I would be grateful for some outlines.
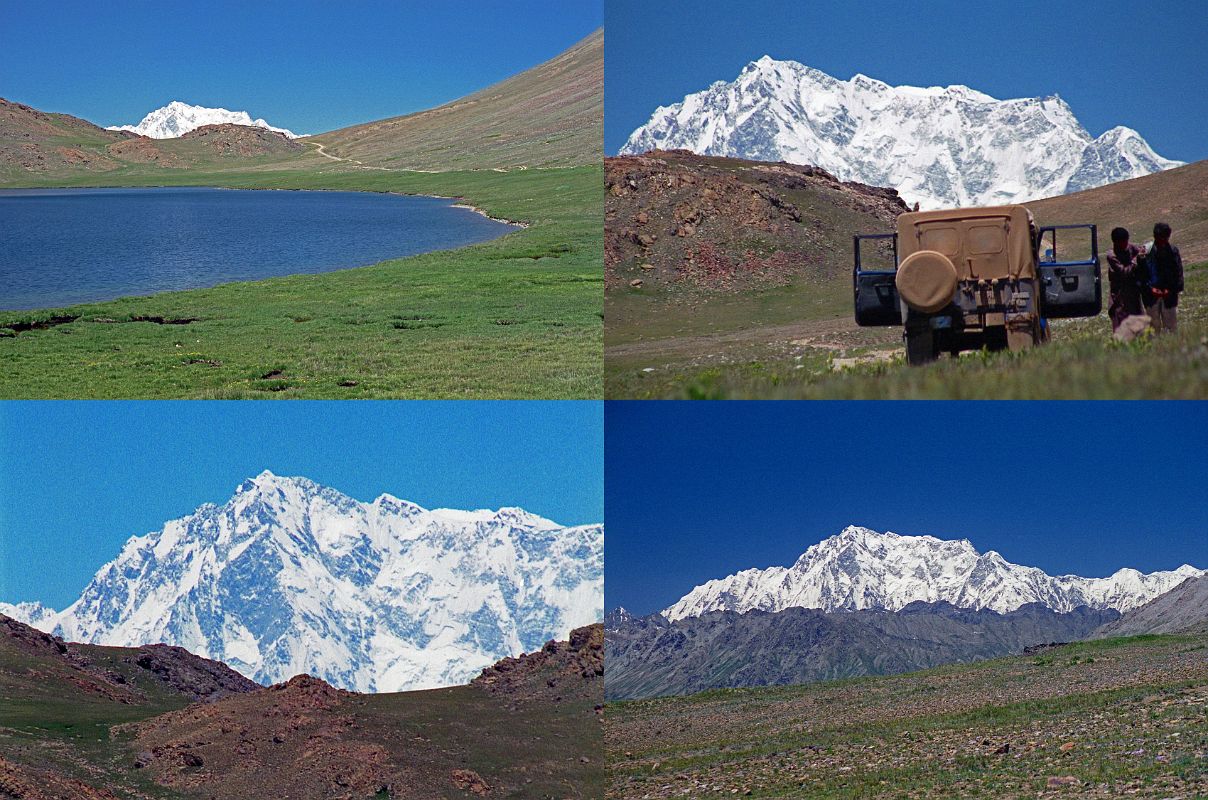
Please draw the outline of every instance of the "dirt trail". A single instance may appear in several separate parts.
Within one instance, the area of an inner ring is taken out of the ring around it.
[[[330,160],[353,165],[358,168],[372,170],[436,174],[442,170],[410,168],[412,169],[398,168],[391,168],[365,164],[360,160],[335,156],[327,152],[324,144],[314,141],[305,142],[314,146],[318,154]],[[524,171],[530,168],[526,165],[520,165],[510,168],[491,168],[490,171],[505,173],[512,171]],[[559,169],[556,167],[538,167],[537,170],[554,169]]]
[[[645,357],[689,351],[709,350],[714,351],[731,347],[754,344],[780,344],[812,347],[820,349],[840,351],[868,344],[857,340],[867,329],[860,329],[850,317],[841,317],[769,326],[764,326],[716,333],[679,336],[623,343],[606,347],[606,356],[614,358]],[[899,346],[894,336],[894,340],[885,342],[884,347]]]

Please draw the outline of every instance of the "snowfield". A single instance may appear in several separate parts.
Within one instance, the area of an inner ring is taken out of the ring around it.
[[[292,139],[300,136],[288,130],[270,125],[263,119],[252,119],[247,112],[190,105],[179,101],[174,101],[163,107],[150,112],[136,125],[107,126],[107,130],[128,131],[154,139],[176,138],[205,125],[230,124],[258,127],[281,133]]]
[[[900,610],[914,601],[947,602],[962,608],[989,609],[1003,614],[1029,603],[1040,603],[1058,612],[1068,612],[1080,606],[1124,612],[1137,608],[1192,577],[1208,573],[1185,564],[1176,570],[1144,574],[1126,567],[1105,578],[1047,575],[1041,569],[1011,564],[995,551],[980,554],[968,540],[944,540],[929,536],[906,536],[850,525],[840,533],[808,548],[793,566],[752,569],[699,585],[662,613],[671,621],[719,610],[775,612],[794,607],[821,609],[827,611],[869,609]]]
[[[841,179],[896,189],[908,203],[919,202],[924,209],[1013,203],[1063,194],[1137,177],[1183,164],[1157,155],[1134,129],[1115,127],[1096,138],[1090,135],[1059,96],[1000,100],[965,86],[931,87],[892,86],[861,74],[844,81],[797,62],[764,57],[749,64],[733,82],[719,82],[672,105],[658,108],[648,122],[633,132],[620,153],[635,154],[654,149],[686,149],[699,154],[814,165],[826,169]]]

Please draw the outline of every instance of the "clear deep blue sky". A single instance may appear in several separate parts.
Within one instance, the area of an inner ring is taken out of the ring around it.
[[[1007,4],[958,0],[906,2],[899,0],[815,0],[681,1],[606,0],[605,149],[611,155],[659,105],[667,105],[718,80],[732,81],[746,64],[762,56],[796,60],[845,80],[859,72],[895,85],[968,85],[1000,99],[1060,94],[1092,136],[1118,125],[1133,127],[1163,156],[1189,161],[1208,158],[1208,7],[1200,0],[1139,3],[1128,0],[1015,0]]]
[[[225,502],[240,482],[267,469],[283,476],[303,475],[367,502],[385,491],[427,507],[478,508],[521,507],[567,525],[603,521],[603,434],[600,402],[415,401],[401,402],[10,402],[0,403],[0,601],[38,600],[60,609],[75,599],[99,566],[115,557],[127,538],[153,530],[207,502]]]
[[[299,133],[317,133],[352,124],[426,109],[475,91],[552,58],[602,25],[602,0],[536,0],[435,2],[370,0],[343,3],[314,0],[210,0],[206,2],[127,0],[116,2],[0,0],[0,96],[48,111],[71,113],[101,125],[137,123],[146,113],[173,100],[245,111]]]
[[[697,584],[748,568],[791,564],[807,547],[853,524],[900,533],[969,539],[980,551],[997,550],[1008,560],[1058,574],[1105,576],[1126,565],[1146,571],[1175,568],[1184,563],[1208,569],[1208,403],[1026,402],[811,402],[606,403],[606,605],[645,614],[665,608]]]

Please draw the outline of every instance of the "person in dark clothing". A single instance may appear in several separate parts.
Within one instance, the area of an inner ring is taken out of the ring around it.
[[[1120,226],[1111,231],[1112,249],[1107,255],[1110,295],[1109,314],[1114,332],[1128,316],[1147,314],[1142,294],[1148,283],[1149,273],[1145,250],[1129,242],[1130,233]]]
[[[1154,243],[1146,257],[1148,269],[1148,291],[1150,295],[1147,311],[1156,332],[1175,332],[1177,327],[1177,308],[1179,295],[1184,287],[1183,263],[1178,248],[1170,244],[1171,226],[1163,221],[1154,226]]]

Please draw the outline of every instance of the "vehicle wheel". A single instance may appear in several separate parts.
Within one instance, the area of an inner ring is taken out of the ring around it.
[[[906,333],[906,360],[908,365],[914,366],[921,365],[935,361],[938,356],[934,332],[930,330]]]

